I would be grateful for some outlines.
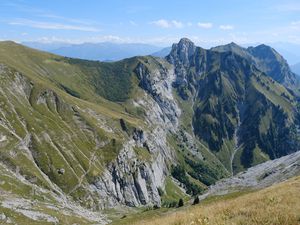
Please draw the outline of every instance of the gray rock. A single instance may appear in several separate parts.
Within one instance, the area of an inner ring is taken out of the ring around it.
[[[65,169],[63,168],[61,168],[57,170],[58,174],[64,175],[63,174],[65,173]]]
[[[3,221],[7,219],[6,215],[3,213],[1,213],[0,216],[0,220],[2,220]]]

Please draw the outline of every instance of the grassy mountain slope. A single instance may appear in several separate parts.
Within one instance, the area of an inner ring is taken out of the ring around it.
[[[104,112],[109,113],[107,117],[97,115],[97,106],[89,107],[95,111],[86,111],[89,105],[85,102],[67,95],[59,95],[48,87],[34,83],[11,68],[2,67],[1,80],[3,85],[1,89],[1,104],[6,107],[1,107],[1,135],[4,140],[1,145],[1,161],[9,167],[18,172],[34,183],[52,190],[53,188],[49,180],[45,179],[45,175],[65,192],[71,194],[78,200],[86,191],[82,186],[86,185],[101,174],[102,169],[105,164],[116,157],[121,147],[121,140],[124,137],[118,124],[119,118],[124,118],[121,114],[113,111],[105,110]],[[112,133],[107,132],[104,124],[98,125],[102,118],[106,123],[110,123],[120,130]],[[63,168],[63,174],[58,171]],[[101,108],[98,113],[102,113]]]
[[[300,178],[298,177],[256,192],[244,193],[220,197],[213,199],[207,200],[199,205],[181,209],[163,216],[151,215],[146,214],[140,218],[135,222],[131,220],[128,224],[143,224],[150,225],[163,224],[170,225],[197,224],[201,225],[214,224],[243,224],[247,225],[276,224],[294,225],[299,224],[300,213],[300,206],[298,201],[299,197],[299,193]],[[126,220],[121,224],[126,224]]]
[[[59,56],[35,50],[10,42],[1,42],[0,46],[1,50],[0,58],[1,62],[18,70],[30,77],[32,79],[41,82],[45,81],[48,86],[50,80],[55,84],[76,97],[94,102],[102,103],[99,93],[102,97],[116,101],[122,101],[128,98],[128,94],[130,87],[130,75],[126,68],[126,61],[114,64],[64,58]]]

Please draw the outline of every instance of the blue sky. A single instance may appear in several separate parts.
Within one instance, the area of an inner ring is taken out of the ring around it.
[[[164,46],[177,41],[182,37],[188,37],[197,43],[206,46],[227,43],[233,41],[240,44],[251,43],[257,43],[288,42],[300,44],[300,1],[290,0],[211,0],[207,1],[197,0],[171,0],[150,0],[146,1],[136,0],[113,0],[107,1],[99,0],[0,0],[0,40],[29,41],[41,41],[46,42],[59,41],[75,43],[112,41],[117,42],[136,42],[149,43]]]

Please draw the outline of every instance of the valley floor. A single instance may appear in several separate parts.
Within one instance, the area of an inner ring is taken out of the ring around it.
[[[160,210],[142,213],[133,218],[126,218],[121,221],[119,221],[115,224],[156,225],[216,225],[220,224],[225,225],[287,225],[300,225],[300,176],[290,179],[289,180],[272,186],[255,192],[251,192],[238,195],[237,194],[220,197],[213,199],[208,199],[195,206],[181,208],[169,213],[165,213]]]

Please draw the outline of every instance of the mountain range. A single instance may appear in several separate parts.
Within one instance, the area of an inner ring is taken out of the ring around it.
[[[63,56],[83,59],[90,60],[111,61],[115,61],[140,55],[141,56],[145,55],[149,55],[153,53],[159,52],[162,48],[154,45],[137,43],[114,43],[110,42],[92,43],[72,44],[56,42],[50,43],[29,42],[25,42],[21,44],[23,44],[26,46],[41,50],[47,51],[56,54]],[[169,53],[167,52],[163,57]]]
[[[300,132],[299,82],[297,76],[292,72],[286,60],[274,49],[266,45],[244,48],[233,43],[208,49],[200,48],[186,38],[182,38],[178,43],[174,43],[167,57],[137,56],[114,62],[104,62],[65,57],[32,49],[12,42],[0,42],[0,114],[0,171],[1,209],[6,211],[13,223],[18,221],[18,217],[55,223],[70,221],[78,223],[107,223],[109,219],[100,210],[126,206],[135,207],[150,206],[155,208],[172,206],[181,198],[189,198],[205,193],[208,188],[220,180],[239,173],[259,164],[291,154],[299,150]]]
[[[72,57],[90,60],[110,61],[114,61],[139,55],[150,55],[163,58],[169,54],[171,50],[171,46],[167,47],[161,47],[149,44],[135,43],[118,43],[110,42],[88,43],[73,44],[66,42],[40,42],[29,41],[20,43],[26,46],[37,49],[68,57]],[[267,44],[271,46],[285,58],[290,66],[297,64],[300,60],[300,53],[299,55],[300,46],[296,44],[279,42],[275,42]],[[244,44],[243,47],[254,46],[260,45],[258,43]],[[210,48],[208,44],[204,48]]]

